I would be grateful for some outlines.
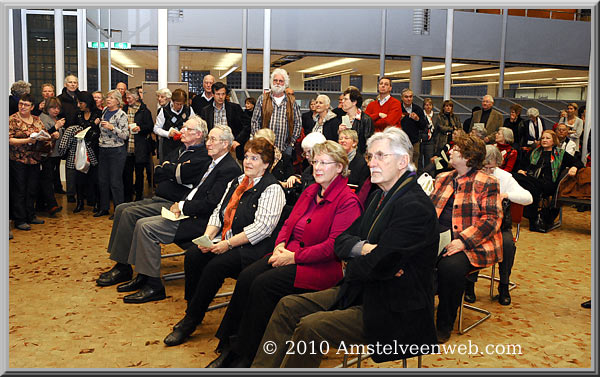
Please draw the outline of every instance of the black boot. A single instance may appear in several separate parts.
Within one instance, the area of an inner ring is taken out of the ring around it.
[[[504,284],[500,283],[498,287],[498,294],[499,292],[498,300],[500,304],[506,306],[511,304],[511,298],[509,292],[509,288],[508,284]]]
[[[467,279],[465,279],[465,286],[464,301],[468,303],[474,303],[476,300],[476,296],[474,290],[474,285],[475,283]]]
[[[77,200],[77,204],[73,211],[73,213],[77,213],[82,211],[84,208],[84,200],[79,198]]]

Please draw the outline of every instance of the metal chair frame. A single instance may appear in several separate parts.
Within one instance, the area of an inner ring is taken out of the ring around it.
[[[367,353],[365,354],[360,354],[356,357],[349,360],[349,355],[345,353],[342,364],[336,366],[335,368],[348,368],[356,364],[356,368],[361,368],[362,361],[366,360],[373,355]],[[418,364],[417,368],[422,368],[422,355],[418,355]],[[402,358],[403,368],[407,368],[407,358],[403,359]]]
[[[491,317],[491,312],[485,309],[481,308],[465,303],[464,298],[465,293],[464,290],[461,299],[461,304],[459,310],[458,328],[459,334],[463,334],[469,331],[475,327],[479,325]],[[472,324],[464,328],[463,327],[463,316],[464,308],[479,313],[484,314],[484,317],[478,320]],[[467,274],[467,276],[477,271],[482,269],[475,269]]]

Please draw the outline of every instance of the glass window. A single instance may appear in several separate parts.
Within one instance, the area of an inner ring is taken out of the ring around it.
[[[41,85],[46,82],[55,83],[56,79],[55,68],[55,58],[54,19],[54,15],[47,15],[27,14],[27,20],[28,70],[31,87],[31,93],[37,101],[41,100]],[[56,95],[60,94],[62,90],[62,84],[60,88],[56,88]]]
[[[262,89],[262,73],[258,72],[258,73],[247,72],[247,89]],[[234,72],[227,76],[227,84],[229,88],[234,89],[241,89],[241,72]]]
[[[341,74],[336,76],[328,77],[314,80],[304,81],[304,90],[311,91],[328,91],[341,92]],[[318,76],[313,74],[306,74],[305,77]]]
[[[182,71],[181,74],[183,82],[188,82],[189,91],[194,93],[199,94],[202,92],[203,88],[202,84],[204,76],[210,74],[210,71]]]
[[[363,78],[363,76],[359,75],[351,75],[350,77],[349,84],[357,88],[362,92]],[[343,88],[344,90],[346,89],[344,88]]]

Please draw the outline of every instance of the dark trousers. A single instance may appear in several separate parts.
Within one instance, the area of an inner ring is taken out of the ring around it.
[[[113,202],[115,208],[120,204],[124,202],[124,192],[122,175],[126,157],[126,150],[124,146],[110,148],[102,147],[99,148],[99,165],[98,169],[100,197],[100,210],[104,210],[108,211],[110,207],[109,195],[112,194]]]
[[[523,216],[531,220],[535,218],[538,212],[539,205],[542,195],[553,196],[556,191],[556,184],[545,183],[540,179],[535,178],[531,176],[526,176],[518,173],[513,175],[514,177],[521,187],[530,192],[533,198],[533,203],[525,207]]]
[[[143,199],[144,183],[144,171],[147,165],[145,162],[141,163],[135,163],[135,155],[129,155],[128,153],[125,163],[123,171],[124,199],[125,202],[129,202],[133,200],[134,191],[137,200]],[[135,185],[134,182],[134,170],[135,172]]]
[[[231,339],[231,346],[235,353],[251,360],[253,359],[273,311],[281,298],[290,294],[311,292],[312,290],[302,289],[294,287],[296,264],[273,268],[268,262],[270,255],[262,258],[244,269],[240,274],[230,303],[217,333],[217,337],[221,340],[220,348]],[[237,337],[231,337],[237,334]]]
[[[235,248],[223,254],[204,253],[194,245],[186,251],[184,262],[185,278],[185,298],[187,301],[186,315],[196,320],[198,324],[202,322],[208,307],[222,285],[225,278],[232,278],[237,279],[240,272],[249,264],[242,264],[242,261],[240,248]]]
[[[510,276],[514,262],[516,251],[516,246],[514,242],[511,230],[507,230],[502,232],[503,245],[503,261],[499,262],[499,266],[500,284],[508,284],[510,280]],[[478,279],[478,272],[476,272],[467,276],[467,280],[475,283]]]
[[[39,177],[38,205],[38,209],[40,209],[40,206],[49,209],[59,205],[57,202],[54,195],[53,170],[53,164],[50,158],[45,158],[41,163],[41,169]]]
[[[87,178],[86,197],[88,204],[94,206],[99,204],[100,199],[99,194],[98,171],[98,165],[90,167],[87,174]]]
[[[435,155],[435,143],[433,139],[425,142],[421,142],[420,148],[421,148],[418,162],[419,164],[417,168],[419,172],[422,172],[426,166],[430,163],[431,158]]]
[[[438,330],[446,332],[452,331],[460,304],[465,285],[465,277],[468,272],[476,268],[471,265],[465,253],[460,252],[447,257],[442,257],[438,265],[438,296],[439,300],[436,325]]]
[[[51,163],[52,175],[53,185],[55,190],[59,190],[59,192],[62,188],[62,184],[60,176],[60,169],[61,161],[62,161],[61,157],[49,157],[50,165]]]
[[[10,192],[10,200],[13,204],[12,208],[13,212],[13,219],[16,225],[31,222],[35,217],[35,203],[37,195],[40,171],[40,164],[26,164],[9,159],[10,179],[12,186]]]

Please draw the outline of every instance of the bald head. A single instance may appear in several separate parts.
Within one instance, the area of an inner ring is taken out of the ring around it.
[[[215,77],[209,74],[204,77],[203,82],[203,87],[205,94],[208,98],[212,96],[212,86],[215,82]]]

